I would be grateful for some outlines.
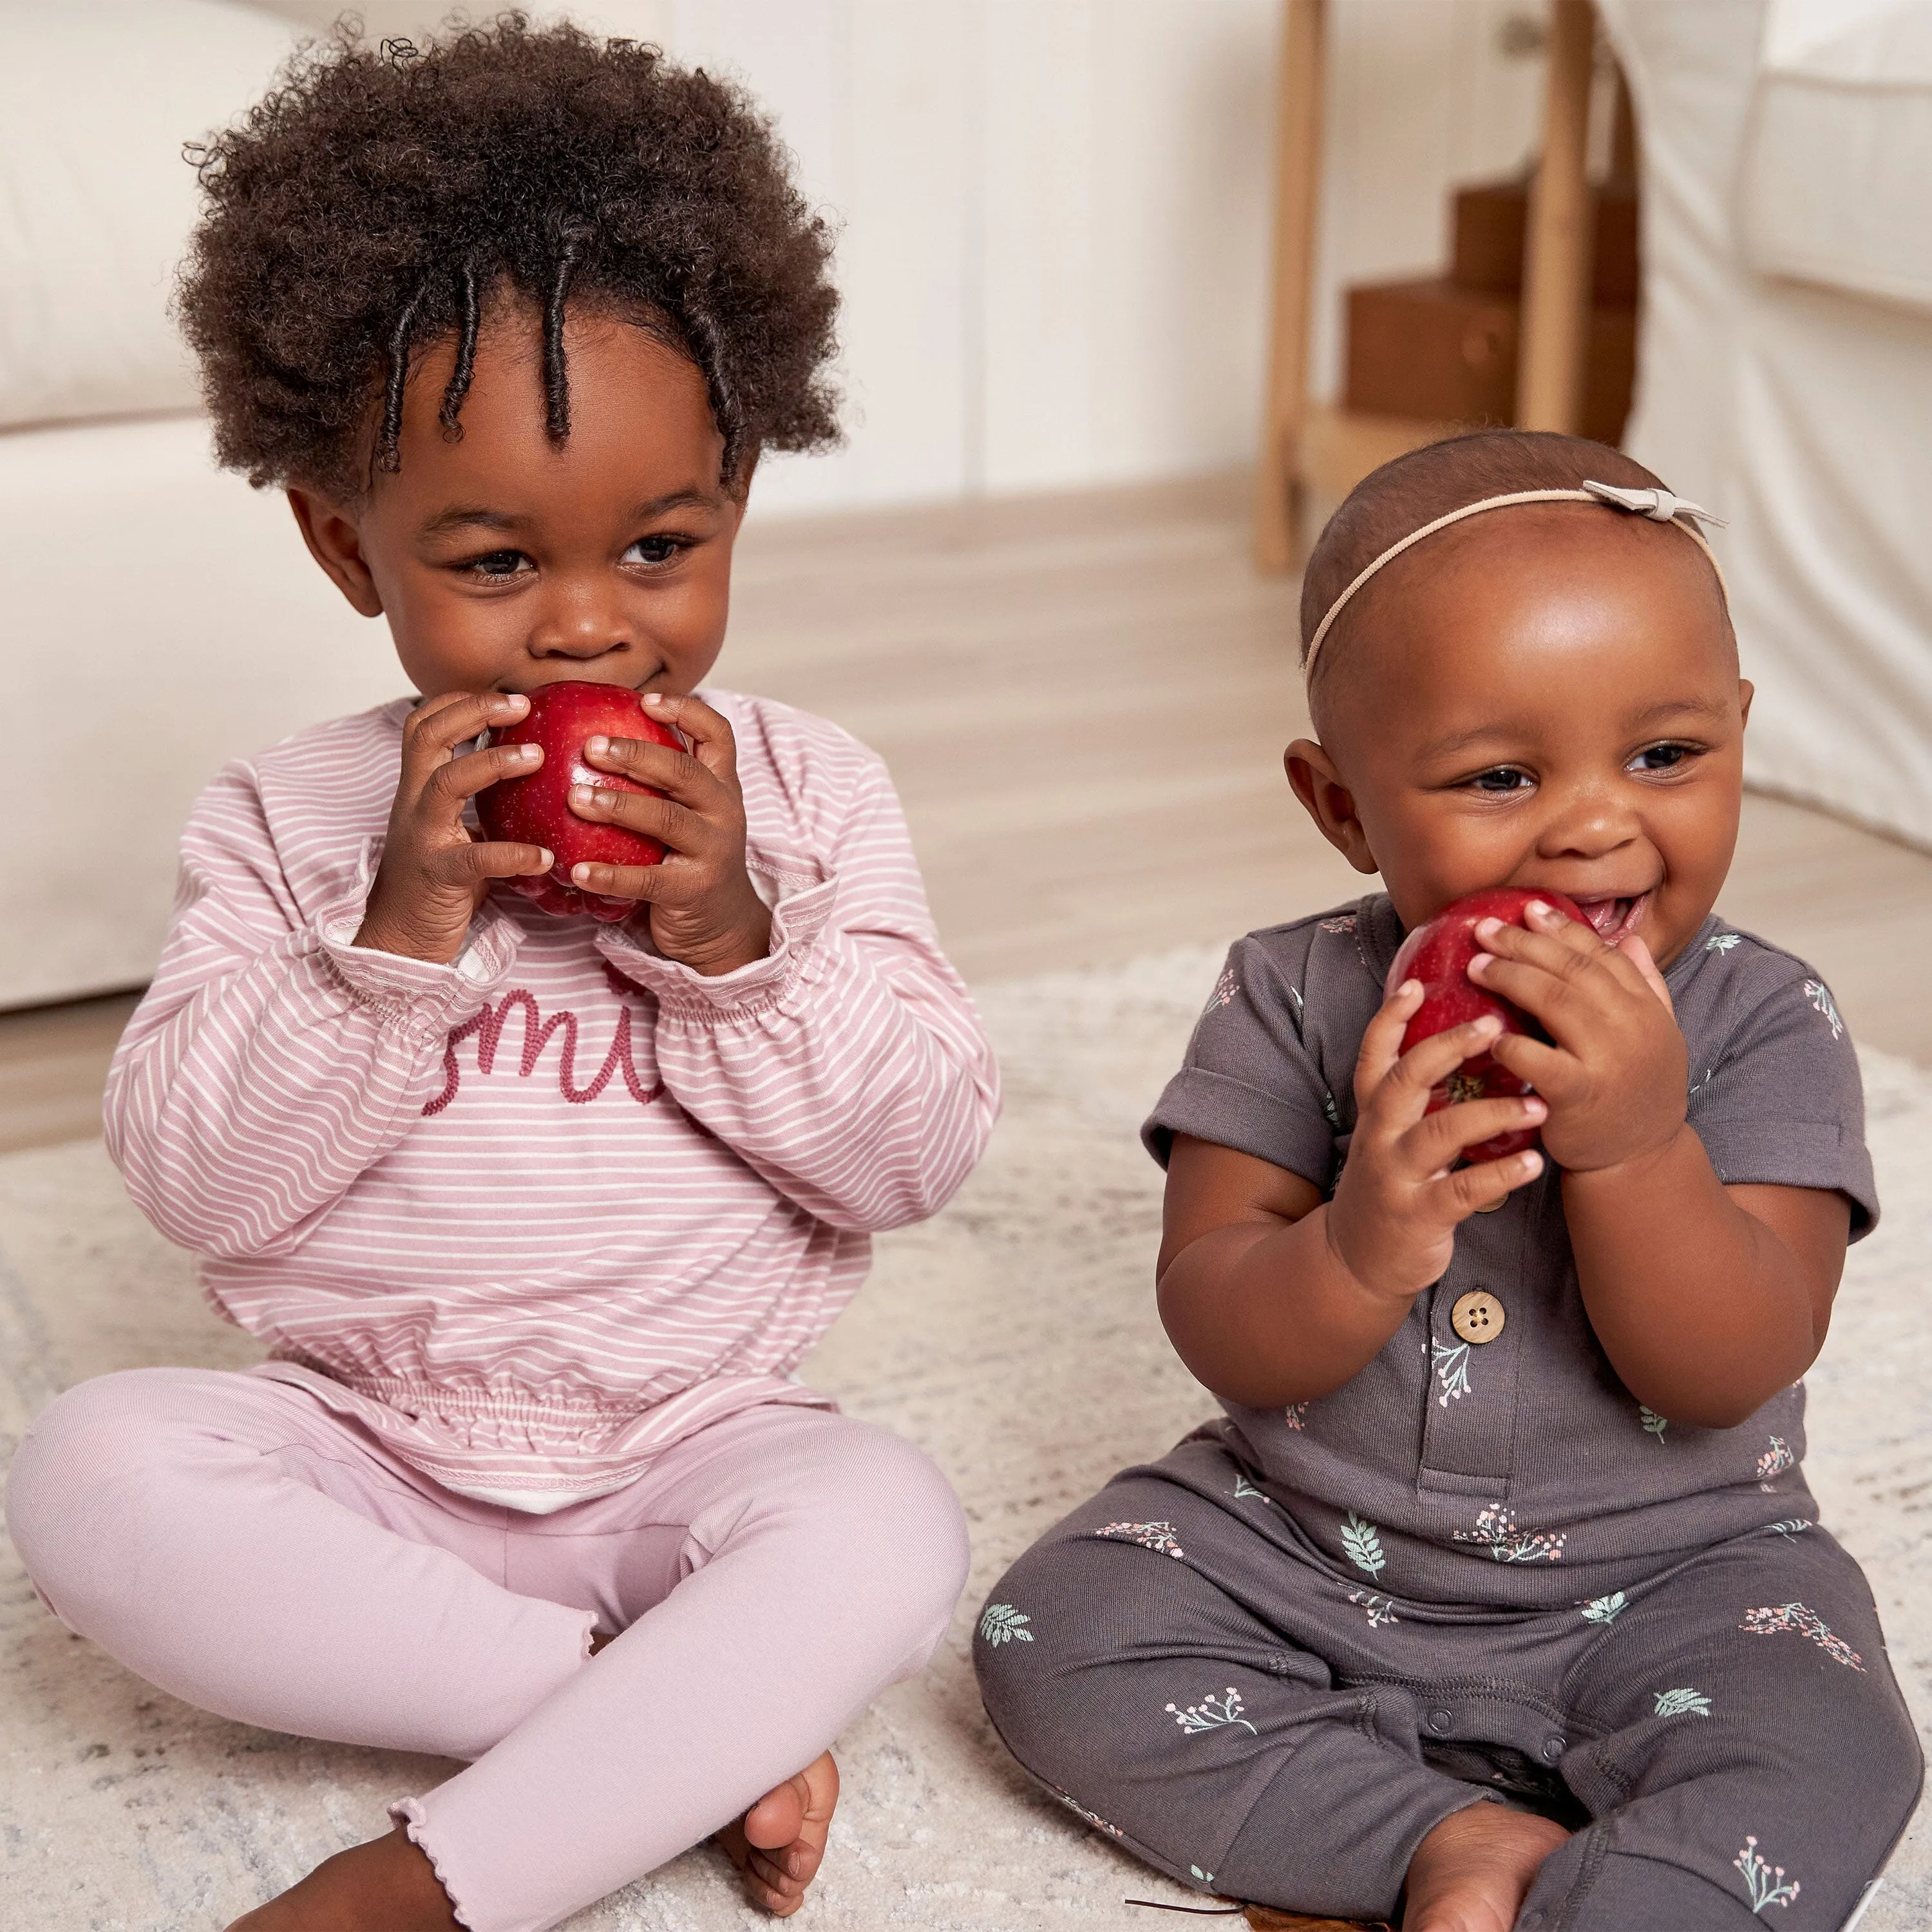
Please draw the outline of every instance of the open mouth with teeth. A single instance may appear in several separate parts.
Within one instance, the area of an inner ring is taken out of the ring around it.
[[[1637,931],[1652,896],[1648,891],[1634,896],[1586,897],[1572,894],[1573,898],[1599,938],[1606,944],[1614,944],[1622,938]]]

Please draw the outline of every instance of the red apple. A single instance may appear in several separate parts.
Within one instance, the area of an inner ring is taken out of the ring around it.
[[[542,686],[527,693],[529,710],[521,721],[487,734],[490,743],[536,743],[544,751],[544,762],[534,774],[500,781],[477,794],[477,810],[485,837],[491,841],[533,844],[550,850],[556,861],[549,873],[502,881],[552,914],[616,922],[635,911],[638,902],[586,892],[571,883],[572,867],[586,862],[643,867],[658,864],[665,851],[660,842],[620,827],[580,818],[569,806],[568,791],[578,784],[661,796],[662,792],[585,764],[583,746],[593,735],[632,738],[682,748],[677,734],[644,714],[637,692],[628,687],[582,681],[565,681]]]
[[[1526,925],[1525,910],[1533,900],[1540,902],[1580,923],[1588,924],[1579,908],[1567,896],[1552,891],[1498,887],[1460,899],[1406,936],[1390,970],[1385,985],[1390,992],[1409,978],[1420,981],[1424,988],[1422,1005],[1407,1026],[1401,1046],[1405,1054],[1424,1039],[1489,1015],[1501,1018],[1504,1032],[1542,1039],[1548,1037],[1531,1016],[1468,979],[1468,965],[1483,949],[1474,936],[1476,924],[1492,916],[1509,924]],[[1527,1084],[1484,1052],[1470,1058],[1431,1091],[1428,1112],[1467,1100],[1519,1096],[1530,1090]],[[1508,1131],[1467,1148],[1462,1158],[1471,1163],[1493,1160],[1537,1145],[1540,1137],[1534,1128]]]

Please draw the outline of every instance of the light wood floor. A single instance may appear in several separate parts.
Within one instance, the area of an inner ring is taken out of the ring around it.
[[[718,679],[808,707],[842,722],[887,756],[903,794],[943,936],[962,970],[974,980],[1103,963],[1184,943],[1216,940],[1355,894],[1362,884],[1312,832],[1285,784],[1279,752],[1305,723],[1291,650],[1296,587],[1256,578],[1246,563],[1246,482],[1228,477],[1140,488],[748,526],[742,547],[732,634]],[[1860,1039],[1932,1066],[1932,1015],[1924,962],[1932,953],[1932,858],[1781,801],[1754,796],[1723,908],[1730,918],[1807,956],[1829,980]],[[103,1070],[131,1002],[115,998],[0,1018],[0,1150],[94,1132]]]

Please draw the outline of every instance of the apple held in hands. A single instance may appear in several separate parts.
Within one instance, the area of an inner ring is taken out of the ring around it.
[[[556,863],[544,875],[502,881],[553,914],[614,922],[630,916],[638,902],[585,891],[572,883],[572,868],[583,862],[646,867],[660,862],[665,850],[661,842],[610,824],[587,821],[570,808],[569,790],[579,784],[658,796],[663,794],[626,778],[591,767],[584,760],[584,746],[592,736],[630,738],[682,748],[677,733],[644,714],[637,692],[628,686],[565,680],[526,692],[530,707],[522,720],[489,734],[490,743],[534,743],[543,749],[544,761],[533,774],[501,780],[477,794],[477,811],[485,836],[491,841],[534,844],[551,851]]]
[[[1482,950],[1474,930],[1482,920],[1494,917],[1508,924],[1526,925],[1526,908],[1539,902],[1580,923],[1588,923],[1579,908],[1567,896],[1552,891],[1498,887],[1458,900],[1406,936],[1390,968],[1385,985],[1390,993],[1407,980],[1417,980],[1424,988],[1422,1004],[1406,1029],[1401,1048],[1405,1053],[1424,1040],[1460,1024],[1492,1015],[1501,1021],[1504,1033],[1546,1037],[1537,1022],[1513,1004],[1478,986],[1468,977],[1468,964]],[[1517,1096],[1529,1090],[1526,1083],[1484,1052],[1465,1060],[1456,1071],[1431,1090],[1428,1112],[1468,1100]],[[1472,1163],[1497,1160],[1538,1145],[1539,1136],[1534,1128],[1509,1131],[1467,1148],[1463,1158]]]

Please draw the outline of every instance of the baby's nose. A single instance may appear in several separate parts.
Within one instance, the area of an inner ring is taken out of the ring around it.
[[[622,608],[592,593],[572,591],[568,585],[560,586],[536,615],[527,644],[532,656],[586,662],[628,647],[634,642],[631,626]]]

